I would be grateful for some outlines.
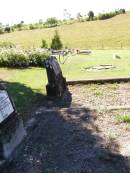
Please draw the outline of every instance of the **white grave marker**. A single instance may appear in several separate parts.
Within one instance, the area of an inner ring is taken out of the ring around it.
[[[14,112],[14,109],[9,97],[8,94],[6,90],[0,90],[0,123],[4,121],[8,116]]]

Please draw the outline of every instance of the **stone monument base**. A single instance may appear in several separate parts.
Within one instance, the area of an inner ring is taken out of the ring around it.
[[[16,148],[21,142],[26,134],[26,132],[23,126],[23,124],[22,120],[20,120],[15,114],[13,115],[6,120],[6,121],[1,124],[0,125],[0,158],[1,162],[3,160],[9,160],[11,157]]]

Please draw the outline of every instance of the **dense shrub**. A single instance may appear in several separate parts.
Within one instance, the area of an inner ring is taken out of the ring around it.
[[[29,65],[29,63],[27,55],[23,52],[22,51],[18,51],[15,49],[8,49],[10,50],[6,49],[2,49],[0,55],[0,66],[9,67],[13,67],[11,68],[17,67],[21,67],[19,68],[24,67],[30,66]]]
[[[34,24],[30,24],[29,27],[30,31],[31,30],[37,29],[37,28]]]
[[[28,67],[29,66],[29,62],[28,58],[25,54],[19,53],[10,53],[7,57],[6,61],[8,61],[6,63],[8,67],[20,67],[20,68],[24,67]]]
[[[31,53],[30,51],[28,58],[29,56],[29,62],[30,66],[39,67],[43,67],[44,61],[49,55],[50,54],[46,52],[42,52],[38,51],[40,52],[36,51],[32,51]]]
[[[117,15],[117,13],[115,12],[112,12],[108,13],[103,13],[98,15],[98,19],[101,20],[103,20],[111,18]]]
[[[48,57],[50,53],[41,51],[33,50],[24,50],[11,48],[9,49],[1,49],[0,52],[0,66],[3,67],[20,68],[25,68],[30,66],[39,67],[43,67],[43,65],[44,59]]]
[[[125,9],[116,9],[115,11],[117,15],[120,14],[125,14],[126,13]]]
[[[45,23],[46,26],[49,27],[54,27],[58,25],[58,20],[54,17],[50,17],[52,18],[48,18]]]
[[[120,9],[119,12],[120,10],[120,14],[125,14],[126,13],[125,9]]]
[[[4,32],[10,33],[11,31],[11,27],[7,26],[4,28]]]

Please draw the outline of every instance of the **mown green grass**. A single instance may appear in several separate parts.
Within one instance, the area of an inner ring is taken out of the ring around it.
[[[68,58],[65,63],[66,64],[60,64],[63,72],[63,74],[67,79],[68,80],[73,80],[84,79],[110,77],[126,77],[130,76],[130,50],[95,50],[89,55],[79,55],[68,57]],[[46,91],[45,86],[47,82],[46,70],[42,68],[17,69],[14,69],[0,68],[0,79],[5,82],[6,82],[10,93],[12,96],[18,110],[20,112],[24,114],[27,113],[32,109],[38,104],[43,104],[46,95]],[[111,64],[115,66],[115,68],[111,70],[102,71],[96,72],[88,72],[82,68],[86,67],[99,65],[103,64]],[[113,54],[117,53],[121,58],[122,59],[113,59]]]
[[[55,30],[57,29],[65,46],[67,46],[73,48],[80,48],[101,49],[113,49],[130,48],[130,12],[125,13],[127,14],[122,14],[107,20],[99,21],[84,22],[76,23],[69,25],[63,25],[58,27],[52,28],[41,29],[33,30],[20,31],[7,34],[0,35],[0,41],[8,41],[20,45],[24,47],[37,47],[41,46],[41,45],[42,38],[43,39],[47,40],[48,44],[50,44]]]
[[[117,77],[130,76],[130,51],[128,50],[103,50],[105,51],[100,50],[99,50],[92,51],[92,54],[88,55],[73,56],[67,59],[66,63],[63,65],[61,65],[63,72],[67,78],[68,80],[85,79],[96,78],[113,77]],[[100,71],[94,72],[93,71],[89,72],[84,69],[84,68],[92,66],[103,65],[106,64],[110,64],[116,67],[111,70]],[[120,56],[122,58],[120,59],[115,59],[114,60],[113,55],[116,54]]]

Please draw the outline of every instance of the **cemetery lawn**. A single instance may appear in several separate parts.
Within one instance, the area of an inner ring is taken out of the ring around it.
[[[67,80],[87,79],[96,78],[116,77],[126,77],[130,76],[130,50],[96,50],[92,51],[92,54],[88,55],[83,55],[73,56],[67,59],[68,60],[64,63],[66,64],[61,65],[63,72],[64,75],[66,76]],[[112,65],[114,68],[107,70],[89,71],[86,70],[86,68],[94,66],[98,66],[101,65]],[[114,58],[114,57],[115,54],[119,56],[121,58],[119,59]]]
[[[68,58],[65,63],[66,64],[60,64],[63,72],[63,75],[69,80],[87,79],[96,78],[118,77],[126,77],[130,76],[130,50],[95,50],[89,55],[79,55],[68,57]],[[29,113],[39,104],[43,104],[46,99],[46,91],[45,86],[47,82],[46,70],[42,68],[17,69],[14,69],[0,68],[0,80],[1,80],[7,83],[9,91],[12,96],[18,110],[20,112],[24,115]],[[101,71],[102,70],[96,71],[87,71],[85,68],[93,66],[103,65],[112,65],[115,67],[112,69]],[[120,56],[120,59],[114,59],[112,54],[116,54]]]

